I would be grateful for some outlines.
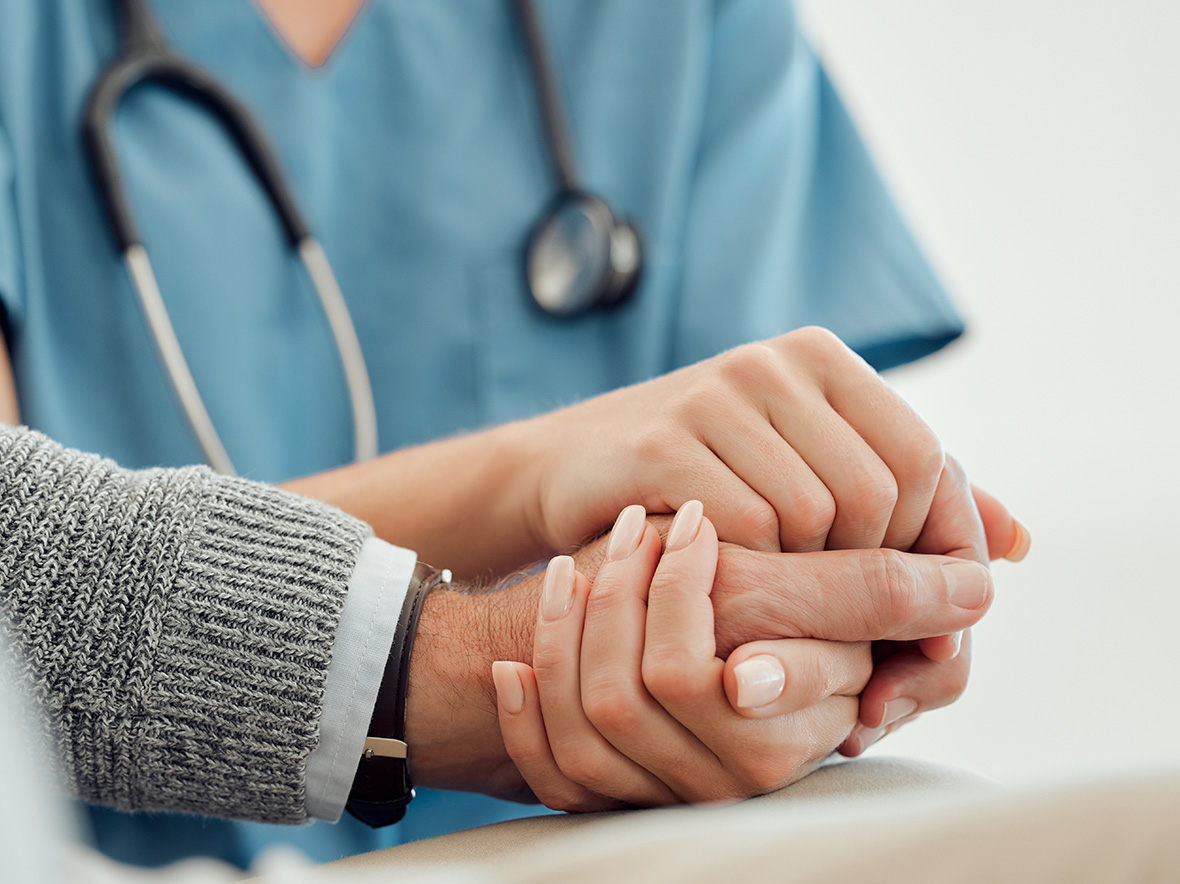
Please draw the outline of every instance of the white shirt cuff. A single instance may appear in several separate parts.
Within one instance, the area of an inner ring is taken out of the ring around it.
[[[318,746],[307,758],[305,785],[307,816],[336,823],[344,809],[360,758],[398,621],[417,560],[415,553],[371,537],[363,543],[348,586],[327,675]]]

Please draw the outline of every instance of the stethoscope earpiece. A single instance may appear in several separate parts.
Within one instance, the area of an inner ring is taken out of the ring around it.
[[[638,234],[631,222],[617,219],[601,199],[581,192],[568,192],[559,196],[535,226],[528,240],[525,265],[527,287],[536,305],[547,314],[565,318],[577,316],[591,310],[614,307],[626,301],[636,288],[641,270],[641,248]]]

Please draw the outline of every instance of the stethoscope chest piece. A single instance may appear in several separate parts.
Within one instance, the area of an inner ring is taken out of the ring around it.
[[[546,313],[558,317],[573,317],[594,309],[610,308],[625,302],[635,291],[642,269],[640,240],[635,227],[627,221],[617,219],[602,200],[581,192],[566,192],[559,196],[533,229],[527,244],[525,267],[528,289],[536,305]]]

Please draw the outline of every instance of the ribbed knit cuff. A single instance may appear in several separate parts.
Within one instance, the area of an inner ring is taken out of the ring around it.
[[[27,429],[0,431],[0,587],[3,619],[24,658],[26,678],[53,720],[48,732],[55,740],[65,776],[79,797],[125,810],[155,809],[291,823],[305,820],[304,765],[317,740],[326,675],[344,597],[357,554],[371,529],[334,508],[268,486],[217,476],[205,469],[127,471],[106,460],[65,449]]]
[[[146,805],[271,822],[297,822],[305,819],[305,761],[316,745],[328,665],[348,581],[368,527],[334,509],[263,486],[237,480],[214,479],[207,489],[201,518],[181,558],[175,593],[162,621],[149,715],[143,738],[138,777]]]

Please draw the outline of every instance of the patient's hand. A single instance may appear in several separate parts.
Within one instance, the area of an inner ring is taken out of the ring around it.
[[[868,638],[918,638],[968,626],[980,618],[992,594],[985,569],[966,565],[980,581],[981,596],[969,610],[915,593],[908,619],[874,609],[876,600],[832,600],[808,627],[817,634],[862,632],[865,640],[851,643],[797,639],[761,641],[738,647],[722,661],[714,634],[713,588],[718,559],[717,533],[696,504],[687,504],[676,518],[662,559],[658,536],[637,506],[623,513],[612,536],[608,557],[591,586],[565,557],[551,563],[537,621],[533,665],[498,662],[494,668],[501,730],[508,752],[538,798],[554,808],[577,810],[745,797],[777,789],[806,774],[847,738],[857,720],[857,698],[871,671]],[[781,556],[782,560],[805,560],[811,556]],[[933,568],[947,562],[930,556]]]

